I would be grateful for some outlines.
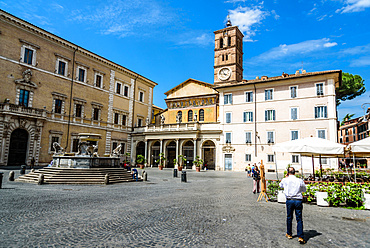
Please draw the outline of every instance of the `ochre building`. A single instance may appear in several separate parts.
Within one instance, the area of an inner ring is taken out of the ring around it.
[[[10,14],[0,10],[0,123],[0,165],[13,165],[30,164],[31,158],[35,159],[37,165],[46,165],[52,160],[54,142],[59,143],[65,152],[77,152],[78,138],[78,133],[91,133],[100,134],[102,138],[97,143],[99,148],[98,155],[110,154],[115,147],[122,145],[121,153],[131,152],[132,139],[131,134],[135,127],[145,126],[152,118],[153,89],[157,84],[141,75],[66,40],[31,24]]]

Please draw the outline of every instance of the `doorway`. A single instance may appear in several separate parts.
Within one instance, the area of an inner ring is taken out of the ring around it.
[[[12,132],[10,139],[9,155],[8,160],[8,165],[22,165],[26,164],[27,151],[28,145],[28,136],[29,136],[27,131],[23,129],[17,129]]]
[[[182,150],[182,155],[184,155],[186,157],[187,161],[185,163],[184,167],[187,169],[192,169],[194,157],[194,145],[192,141],[188,141],[183,145]]]
[[[171,141],[167,146],[167,160],[166,167],[169,168],[174,168],[174,163],[173,161],[176,157],[176,143],[173,141]]]
[[[225,171],[230,170],[232,170],[232,154],[225,154]]]

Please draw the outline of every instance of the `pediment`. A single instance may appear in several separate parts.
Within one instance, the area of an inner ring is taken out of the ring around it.
[[[189,79],[184,82],[173,88],[164,94],[168,95],[167,96],[167,99],[175,98],[188,97],[199,96],[204,95],[217,94],[217,92],[213,88],[214,85],[200,81],[192,79]]]

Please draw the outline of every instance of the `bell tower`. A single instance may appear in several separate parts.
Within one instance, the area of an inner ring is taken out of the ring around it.
[[[221,84],[225,82],[239,82],[243,80],[243,39],[244,35],[242,34],[237,26],[232,26],[229,17],[225,28],[214,32],[215,36],[214,71],[214,84]]]

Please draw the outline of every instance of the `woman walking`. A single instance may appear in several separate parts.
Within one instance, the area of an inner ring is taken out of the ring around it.
[[[254,167],[252,178],[253,176],[253,193],[255,194],[257,193],[255,192],[260,193],[260,172],[257,165],[256,167],[255,165],[255,169]]]

